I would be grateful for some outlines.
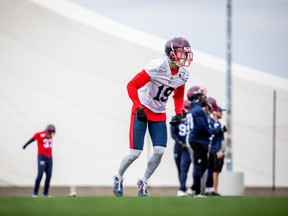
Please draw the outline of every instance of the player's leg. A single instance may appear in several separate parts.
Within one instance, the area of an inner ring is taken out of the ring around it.
[[[212,152],[209,152],[208,161],[208,168],[207,179],[205,185],[206,183],[205,192],[204,190],[205,195],[212,195],[213,190],[214,192],[213,183],[213,176],[214,168],[215,164],[214,161],[216,154]]]
[[[181,147],[182,149],[181,159],[180,172],[180,187],[177,193],[177,196],[188,196],[188,194],[186,192],[186,186],[187,176],[191,162],[190,154],[187,149],[185,149]]]
[[[145,133],[146,133],[147,123],[145,122],[138,121],[137,117],[134,113],[131,118],[130,130],[129,134],[130,150],[128,154],[124,156],[122,160],[117,174],[118,176],[123,178],[124,174],[127,169],[140,155],[143,149]]]
[[[148,128],[151,138],[153,145],[153,152],[148,162],[147,167],[144,173],[144,176],[138,180],[137,185],[138,183],[138,196],[146,196],[148,195],[147,188],[147,182],[148,180],[154,172],[159,165],[161,161],[163,155],[167,144],[167,130],[166,121],[162,121],[160,122],[149,122],[148,124]]]
[[[138,120],[136,115],[132,113],[131,118],[130,125],[129,138],[130,146],[130,150],[124,157],[121,162],[118,170],[116,174],[114,175],[113,180],[113,193],[117,196],[123,196],[123,178],[124,174],[128,168],[140,155],[142,153],[144,142],[145,132],[146,134],[147,123],[139,121]]]
[[[153,145],[153,152],[148,162],[148,165],[144,175],[144,179],[143,180],[147,181],[154,172],[160,163],[166,147],[167,145],[167,130],[166,121],[163,121],[159,122],[149,122],[148,128],[151,138]]]
[[[213,174],[214,182],[213,186],[215,194],[216,193],[218,193],[218,185],[219,173],[218,172],[214,172]]]
[[[195,195],[197,195],[201,194],[201,179],[207,168],[207,160],[208,146],[196,143],[190,143],[191,146],[193,150],[193,159],[194,157],[193,166],[193,184],[192,188],[195,192]]]
[[[49,196],[49,192],[50,182],[52,176],[53,162],[52,157],[46,157],[46,164],[45,169],[46,177],[44,187],[43,196]]]
[[[33,192],[33,196],[36,197],[38,196],[38,193],[40,184],[45,168],[45,163],[44,156],[40,155],[38,155],[37,163],[38,171],[37,176],[36,178]]]
[[[217,166],[216,164],[213,175],[214,183],[213,185],[214,189],[214,195],[219,196],[221,195],[218,192],[219,176],[219,175],[222,170],[224,163],[224,158],[220,158],[218,159],[217,160],[217,164],[216,162]]]
[[[181,164],[181,154],[183,150],[181,149],[183,149],[180,145],[176,144],[174,146],[174,159],[176,166],[177,169],[179,182],[180,182]]]

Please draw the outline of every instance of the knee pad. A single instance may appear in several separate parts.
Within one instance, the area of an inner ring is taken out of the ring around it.
[[[153,154],[158,156],[161,157],[162,157],[165,151],[165,147],[159,146],[154,146],[153,149]]]
[[[142,151],[142,150],[135,149],[131,149],[130,153],[129,154],[129,158],[130,162],[133,162],[134,161],[141,155]]]

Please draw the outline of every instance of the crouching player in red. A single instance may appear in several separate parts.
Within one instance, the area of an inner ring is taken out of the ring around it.
[[[140,155],[143,149],[145,135],[147,127],[153,144],[153,152],[148,162],[147,167],[142,177],[138,179],[137,183],[138,187],[138,196],[148,196],[147,187],[147,181],[154,172],[160,163],[167,144],[166,106],[167,101],[170,95],[174,92],[173,98],[174,98],[175,111],[176,115],[172,119],[170,124],[177,125],[180,123],[183,104],[185,85],[189,77],[189,72],[183,67],[188,67],[192,61],[192,54],[190,45],[188,41],[181,37],[175,37],[165,43],[165,51],[167,58],[161,59],[151,60],[149,64],[130,81],[127,86],[128,94],[133,103],[131,115],[129,136],[130,144],[130,152],[123,158],[118,170],[113,177],[113,193],[117,196],[123,196],[123,177],[125,172],[128,168]]]
[[[23,146],[24,150],[28,145],[36,140],[38,145],[38,172],[37,177],[35,181],[34,189],[32,197],[37,197],[40,184],[44,171],[46,175],[46,176],[43,194],[43,196],[49,197],[49,190],[50,182],[52,174],[52,168],[53,164],[52,157],[52,147],[53,137],[56,131],[55,126],[51,124],[49,124],[44,131],[42,131],[35,133],[33,137]]]

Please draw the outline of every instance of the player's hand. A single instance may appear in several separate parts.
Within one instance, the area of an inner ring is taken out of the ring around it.
[[[169,123],[173,126],[176,126],[180,124],[181,122],[181,114],[176,114]]]
[[[186,143],[185,143],[181,141],[179,141],[175,142],[183,148],[186,148]]]
[[[226,155],[222,152],[217,152],[216,155],[218,159],[220,159],[224,157]]]
[[[225,132],[227,131],[227,129],[225,125],[222,127],[222,131]]]
[[[142,122],[147,122],[147,116],[145,112],[142,107],[138,107],[137,110],[137,119]]]

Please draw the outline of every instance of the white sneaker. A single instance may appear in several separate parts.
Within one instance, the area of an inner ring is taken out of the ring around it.
[[[72,192],[67,195],[70,197],[76,197],[77,195],[77,193],[76,192]]]
[[[190,196],[194,196],[195,194],[195,190],[194,192],[191,188],[187,188],[189,189],[185,192]]]
[[[177,197],[184,197],[189,195],[185,192],[181,190],[178,190],[177,193]]]

